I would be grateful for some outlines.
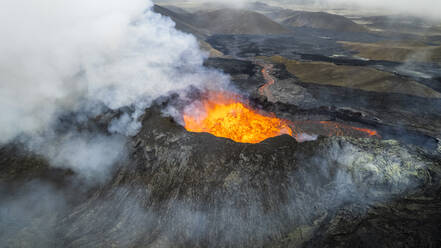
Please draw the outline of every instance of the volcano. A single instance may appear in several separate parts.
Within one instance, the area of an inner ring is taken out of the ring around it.
[[[433,194],[440,188],[439,179],[441,175],[438,162],[423,154],[415,147],[402,147],[399,142],[369,138],[365,139],[338,136],[320,137],[315,141],[300,143],[288,135],[277,136],[255,144],[243,143],[205,133],[189,132],[172,118],[160,115],[164,104],[158,104],[146,111],[142,120],[142,129],[131,141],[131,161],[119,168],[110,182],[83,196],[71,193],[70,185],[56,184],[60,177],[69,178],[69,173],[61,171],[56,172],[41,161],[41,167],[31,169],[38,158],[20,156],[14,148],[2,148],[2,174],[15,182],[25,180],[24,175],[55,184],[71,199],[67,208],[55,208],[50,213],[42,212],[36,218],[45,222],[45,228],[56,231],[57,237],[51,241],[53,245],[68,247],[93,247],[98,244],[106,246],[129,246],[133,244],[193,247],[226,247],[230,246],[247,247],[294,244],[312,247],[349,242],[352,234],[346,234],[342,237],[341,231],[349,230],[364,240],[375,234],[378,239],[373,241],[379,244],[385,239],[403,239],[397,230],[402,228],[428,234],[420,242],[434,242],[430,233],[431,227],[438,225],[437,210],[438,199],[432,194],[421,200],[422,194],[427,194],[429,188]],[[26,233],[41,227],[40,222],[27,224],[24,230],[8,239],[12,244],[21,237],[39,240],[41,233]],[[414,215],[408,213],[408,207],[417,208],[426,215],[427,224],[422,226],[412,221]],[[403,222],[387,226],[388,234],[370,223],[394,223],[397,214]],[[395,195],[406,195],[405,201],[399,198],[390,203],[384,201]],[[21,170],[20,177],[12,176],[17,169]],[[370,210],[372,204],[378,207]],[[92,232],[99,229],[99,234]]]
[[[185,127],[188,131],[197,132],[207,132],[219,137],[229,138],[237,142],[248,143],[259,143],[265,139],[284,134],[292,135],[293,133],[286,120],[282,120],[272,116],[266,116],[252,109],[240,100],[240,97],[232,95],[231,93],[213,92],[208,92],[207,99],[203,100],[200,107],[192,107],[187,109],[183,117],[185,123]]]
[[[374,31],[378,23],[362,24],[373,18],[361,17],[351,9],[329,9],[331,13],[303,11],[257,3],[234,7],[190,1],[163,1],[173,7],[155,5],[149,1],[98,1],[92,6],[85,0],[25,5],[8,0],[7,15],[1,15],[8,30],[0,49],[5,58],[0,63],[0,110],[0,247],[51,247],[242,248],[293,247],[312,248],[335,247],[441,247],[441,69],[436,57],[441,41],[437,26],[424,29],[424,33],[402,33]],[[407,51],[399,58],[383,52],[385,46]]]
[[[244,143],[259,143],[266,139],[285,134],[292,136],[301,142],[305,136],[315,137],[303,131],[307,130],[313,134],[318,134],[332,136],[380,137],[377,131],[364,128],[354,127],[327,121],[290,121],[278,118],[272,113],[266,113],[260,110],[256,110],[249,106],[242,97],[228,92],[207,92],[202,101],[198,101],[185,109],[183,117],[185,129],[191,132],[203,132],[210,133],[216,136],[232,139],[234,141]],[[258,90],[261,92],[262,87]]]
[[[52,211],[29,211],[32,221],[13,228],[17,233],[8,232],[7,244],[16,245],[21,239],[36,240],[38,244],[68,247],[126,246],[169,247],[263,247],[268,245],[318,247],[347,244],[351,247],[356,241],[383,244],[384,240],[403,240],[427,244],[437,242],[433,233],[440,220],[438,212],[441,171],[437,154],[405,141],[383,140],[375,130],[340,122],[314,119],[317,114],[343,117],[348,120],[357,121],[359,117],[333,110],[306,110],[309,120],[299,120],[301,111],[293,108],[298,114],[295,119],[286,114],[282,119],[280,113],[289,113],[285,107],[262,100],[242,96],[229,92],[208,92],[186,97],[186,104],[174,97],[158,100],[142,115],[141,130],[129,140],[130,159],[119,166],[109,182],[84,192],[75,191],[69,183],[74,175],[71,171],[51,168],[45,159],[27,153],[13,144],[1,149],[1,175],[9,196],[23,194],[23,189],[14,189],[11,185],[28,185],[36,180],[52,185],[68,200],[60,207],[51,201],[42,209],[40,201],[33,203],[39,210],[48,208]],[[182,126],[179,120],[161,113],[170,106],[182,106]],[[110,125],[109,119],[119,113],[111,112],[95,120],[101,127]],[[414,221],[415,216],[408,209],[416,209],[423,214],[424,225]],[[302,134],[318,135],[301,144]],[[382,130],[381,135],[391,135],[391,131],[378,125]],[[400,230],[413,231],[410,236],[402,236]],[[41,230],[43,222],[45,232],[36,232],[27,230]],[[44,198],[47,193],[43,191],[36,196]],[[53,235],[49,244],[46,238],[48,234]]]

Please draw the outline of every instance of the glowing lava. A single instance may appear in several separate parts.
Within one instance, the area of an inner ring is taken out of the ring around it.
[[[372,137],[381,138],[377,131],[343,124],[330,121],[315,121],[311,120],[301,121],[290,121],[278,118],[273,114],[268,114],[254,109],[244,102],[242,98],[231,93],[223,92],[208,92],[203,96],[202,100],[195,102],[184,110],[183,118],[186,129],[191,132],[207,132],[219,137],[229,138],[234,141],[242,143],[258,143],[268,138],[286,134],[294,137],[300,142],[304,141],[305,135],[312,138],[318,135],[327,136],[346,136],[362,138],[367,138]]]
[[[269,88],[271,85],[275,84],[275,79],[270,75],[269,71],[271,71],[273,67],[273,65],[263,64],[260,65],[264,68],[262,68],[261,72],[266,82],[263,86],[258,89],[259,94],[267,97],[268,101],[273,102],[274,102],[274,97],[273,97]]]
[[[247,143],[258,143],[268,138],[278,136],[284,134],[292,135],[292,131],[287,122],[274,116],[265,115],[253,109],[243,102],[239,100],[237,96],[219,92],[215,93],[211,92],[208,97],[200,102],[198,107],[194,107],[186,110],[183,119],[185,123],[185,127],[188,131],[195,132],[207,132],[219,137],[229,138],[236,142]]]

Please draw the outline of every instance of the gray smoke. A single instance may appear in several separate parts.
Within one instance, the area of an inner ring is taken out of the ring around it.
[[[103,0],[90,2],[85,0],[73,1],[5,0],[0,11],[0,32],[2,39],[0,46],[0,113],[0,143],[7,143],[15,139],[26,140],[31,151],[44,155],[56,166],[70,168],[86,177],[101,170],[107,173],[123,152],[124,136],[134,135],[140,126],[138,119],[155,98],[184,89],[191,85],[198,87],[211,84],[221,86],[229,81],[227,77],[215,71],[211,71],[201,67],[206,54],[201,51],[195,38],[176,30],[171,20],[153,12],[151,2],[142,0],[125,1],[119,0]],[[130,107],[131,111],[122,114],[110,121],[109,129],[98,132],[80,130],[75,126],[67,127],[61,132],[51,131],[60,125],[60,118],[68,113],[79,123],[87,122],[88,118],[97,118],[108,111],[116,111],[124,107]]]
[[[66,210],[67,204],[62,192],[56,190],[50,185],[38,181],[34,181],[16,188],[14,194],[4,192],[5,186],[0,193],[0,233],[1,247],[56,247],[55,242],[57,235],[57,231],[54,227],[59,216]]]

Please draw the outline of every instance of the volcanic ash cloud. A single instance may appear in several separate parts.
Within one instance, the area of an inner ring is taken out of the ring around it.
[[[172,91],[180,91],[191,85],[198,87],[214,82],[221,84],[227,82],[227,78],[220,73],[204,69],[202,64],[206,55],[200,51],[196,40],[193,36],[177,31],[170,19],[155,13],[151,10],[152,2],[143,0],[99,0],[95,1],[79,0],[71,1],[5,0],[0,11],[0,32],[2,39],[0,46],[0,110],[0,143],[7,143],[19,137],[23,140],[36,140],[50,147],[53,142],[64,142],[63,136],[79,133],[70,126],[59,139],[53,129],[59,125],[60,116],[70,113],[80,122],[87,118],[97,116],[110,109],[115,110],[128,106],[132,111],[121,116],[121,120],[113,120],[110,132],[124,136],[133,135],[139,127],[136,120],[155,98],[167,94]],[[56,144],[60,151],[52,149],[48,155],[47,150],[35,145],[28,146],[35,152],[40,153],[55,161],[63,161],[63,165],[72,168],[81,174],[83,170],[90,173],[90,167],[97,171],[96,165],[75,161],[75,154],[70,154],[68,158],[63,158],[64,148],[73,144]],[[104,150],[97,147],[103,139],[102,134],[79,134],[70,139],[83,146],[85,150]],[[94,158],[89,161],[97,161],[108,166],[111,162],[103,162],[103,158]],[[79,152],[80,157],[85,152],[75,148],[72,152]],[[98,140],[90,139],[96,136]]]

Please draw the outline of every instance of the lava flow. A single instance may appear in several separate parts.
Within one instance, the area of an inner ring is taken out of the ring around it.
[[[278,136],[284,134],[292,135],[292,131],[286,120],[280,119],[274,116],[266,115],[253,109],[242,101],[240,101],[238,97],[228,93],[212,92],[207,95],[209,96],[201,102],[199,108],[196,112],[195,109],[187,110],[183,117],[185,123],[185,127],[188,131],[195,132],[207,132],[219,137],[229,138],[236,142],[247,143],[258,143],[268,138]]]
[[[377,131],[365,128],[362,128],[340,123],[336,122],[328,121],[322,121],[307,120],[303,121],[294,121],[290,123],[294,136],[294,137],[298,137],[298,134],[305,133],[314,134],[324,136],[346,136],[360,138],[367,138],[372,137],[381,138]]]
[[[290,121],[278,118],[273,114],[268,114],[254,109],[244,102],[242,98],[231,93],[223,92],[208,92],[203,99],[185,110],[183,117],[186,129],[191,132],[207,132],[219,137],[229,138],[234,141],[242,143],[258,143],[268,138],[286,134],[294,137],[299,141],[304,141],[305,134],[313,134],[325,136],[348,136],[361,138],[374,137],[380,138],[379,134],[374,130],[366,129],[328,121]]]
[[[273,65],[269,64],[261,64],[262,68],[261,72],[266,82],[265,84],[258,89],[260,95],[263,95],[267,97],[268,101],[273,102],[274,100],[270,90],[269,89],[270,86],[274,84],[275,84],[275,79],[271,76],[269,72],[273,67]]]

